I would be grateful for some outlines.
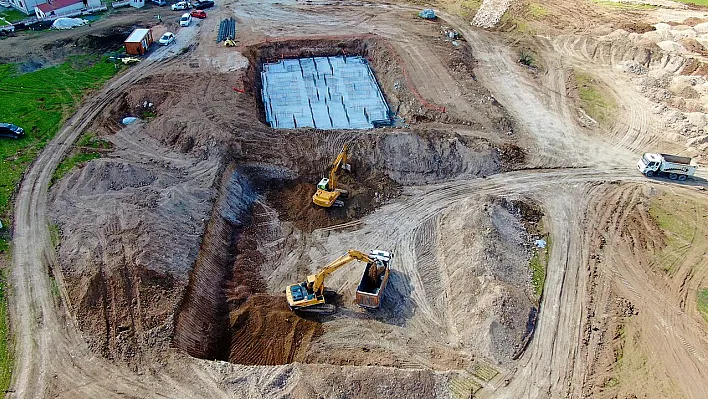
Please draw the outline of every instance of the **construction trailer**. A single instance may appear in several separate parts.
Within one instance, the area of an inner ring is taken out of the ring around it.
[[[140,28],[134,30],[125,41],[124,44],[126,49],[126,53],[132,55],[144,55],[147,51],[154,40],[151,29],[147,28]]]

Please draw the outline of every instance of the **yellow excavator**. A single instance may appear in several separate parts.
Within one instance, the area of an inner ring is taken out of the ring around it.
[[[329,174],[329,178],[323,178],[317,185],[317,192],[312,196],[314,204],[319,206],[328,208],[333,206],[336,207],[342,207],[345,203],[339,199],[340,195],[346,196],[347,191],[342,189],[337,188],[337,175],[340,169],[350,171],[351,167],[347,162],[347,145],[344,145],[343,148],[335,160]]]
[[[392,256],[388,252],[376,250],[372,251],[370,256],[356,250],[349,250],[346,254],[333,261],[320,270],[317,274],[309,275],[306,280],[299,284],[294,284],[290,285],[285,288],[286,297],[289,305],[292,310],[321,314],[330,314],[334,313],[336,309],[334,305],[326,303],[324,280],[330,274],[341,267],[355,260],[365,262],[370,265],[368,269],[385,270],[388,268],[388,263]]]

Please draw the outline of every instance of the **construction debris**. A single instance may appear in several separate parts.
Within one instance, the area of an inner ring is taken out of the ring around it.
[[[421,11],[418,14],[420,18],[431,20],[435,20],[437,17],[434,10],[430,9],[425,9]]]
[[[85,25],[89,23],[89,21],[81,18],[57,18],[52,24],[52,29],[63,30],[72,29],[76,27]]]
[[[223,19],[220,24],[218,33],[216,41],[218,43],[225,40],[235,40],[235,29],[236,23],[233,17],[228,19]]]

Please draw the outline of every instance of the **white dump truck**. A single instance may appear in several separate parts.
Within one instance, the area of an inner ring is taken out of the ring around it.
[[[686,180],[688,176],[693,176],[698,166],[690,157],[686,157],[674,155],[653,153],[644,153],[637,164],[639,171],[648,177],[664,175],[667,175],[669,179],[682,181]]]

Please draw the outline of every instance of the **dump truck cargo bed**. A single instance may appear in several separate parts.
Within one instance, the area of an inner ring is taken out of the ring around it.
[[[378,276],[374,282],[370,277],[372,267],[378,267],[374,263],[367,264],[356,292],[356,303],[361,307],[373,309],[380,307],[385,289],[390,275],[390,264],[394,254],[383,251],[372,251],[369,256],[381,261],[379,264],[384,269],[379,271]]]
[[[667,162],[686,165],[691,165],[692,159],[689,157],[680,156],[661,153],[663,154],[660,154],[664,159]]]

